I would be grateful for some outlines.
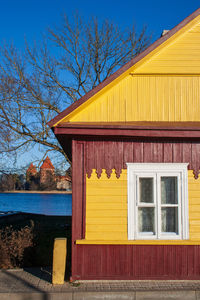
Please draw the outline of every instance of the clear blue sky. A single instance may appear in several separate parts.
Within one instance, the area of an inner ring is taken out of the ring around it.
[[[0,16],[0,42],[4,41],[13,41],[17,47],[22,47],[25,35],[29,41],[34,40],[39,40],[42,34],[48,26],[59,26],[64,11],[69,17],[74,11],[79,11],[82,16],[86,17],[91,16],[95,16],[99,19],[107,18],[118,24],[121,27],[125,27],[129,26],[134,22],[139,29],[145,24],[153,34],[155,39],[159,37],[163,29],[169,29],[173,27],[195,10],[200,7],[200,3],[199,0],[194,0],[190,1],[186,0],[169,0],[165,1],[155,0],[144,0],[140,1],[128,0],[102,0],[100,1],[90,0],[20,0],[7,0],[5,1],[1,1]]]
[[[153,34],[153,40],[159,38],[163,29],[170,29],[182,21],[186,17],[200,7],[200,0],[194,0],[190,1],[186,0],[169,0],[165,1],[155,0],[144,0],[140,1],[128,0],[102,0],[100,1],[90,0],[10,0],[1,1],[0,14],[0,42],[2,46],[4,41],[8,43],[13,42],[17,48],[23,48],[25,36],[29,43],[36,41],[40,41],[42,35],[48,27],[59,27],[64,13],[69,17],[77,10],[83,17],[87,18],[93,16],[97,17],[99,20],[108,19],[123,29],[135,23],[136,29],[140,30],[145,24],[149,32]],[[19,164],[28,164],[33,159],[41,159],[42,154],[35,149],[34,154],[28,153],[19,160]]]

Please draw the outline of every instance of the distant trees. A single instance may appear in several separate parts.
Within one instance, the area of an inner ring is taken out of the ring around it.
[[[14,173],[15,174],[8,173],[4,173],[0,175],[0,191],[5,191],[26,190],[56,190],[57,186],[56,185],[56,181],[52,173],[51,172],[47,172],[46,177],[44,182],[40,182],[40,175],[38,172],[37,174],[26,177],[22,174],[18,174]]]
[[[23,190],[25,187],[25,178],[23,174],[19,174],[21,175],[14,173],[15,174],[7,173],[2,173],[0,176],[0,191],[8,191],[19,190]]]
[[[71,23],[65,16],[62,25],[60,29],[50,29],[40,45],[31,46],[26,43],[26,49],[22,54],[12,45],[6,45],[0,49],[1,56],[0,67],[0,153],[5,152],[9,153],[13,151],[25,150],[27,151],[36,144],[42,145],[47,152],[52,151],[66,156],[47,124],[47,122],[65,108],[103,81],[121,66],[143,50],[149,45],[151,38],[146,33],[145,28],[137,34],[134,26],[122,31],[119,27],[108,21],[100,23],[95,18],[89,21],[83,20],[80,16],[76,15]]]
[[[35,174],[35,175],[26,176],[25,189],[28,190],[40,190],[40,179],[39,174]]]
[[[14,178],[12,174],[2,174],[0,180],[0,190],[2,191],[6,191],[15,190],[15,183]]]
[[[41,182],[40,185],[40,190],[56,190],[57,188],[57,186],[54,174],[50,171],[46,171],[46,174],[45,181]]]

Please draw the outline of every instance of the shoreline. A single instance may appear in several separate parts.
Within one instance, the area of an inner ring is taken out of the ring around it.
[[[49,191],[41,191],[35,190],[37,191],[21,190],[14,190],[12,191],[1,191],[0,194],[9,193],[30,193],[31,195],[31,193],[35,194],[33,193],[38,194],[72,194],[72,191],[59,191],[55,190]]]
[[[60,217],[65,218],[70,218],[73,216],[69,215],[50,215],[35,213],[31,213],[19,211],[13,212],[15,211],[6,213],[8,212],[0,214],[0,226],[4,220],[11,220],[9,221],[16,220],[22,220],[24,219],[33,217],[38,218],[44,217],[49,218],[58,218]]]

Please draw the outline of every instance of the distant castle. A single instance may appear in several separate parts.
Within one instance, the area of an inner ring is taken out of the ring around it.
[[[53,189],[64,190],[71,190],[71,179],[70,172],[66,173],[64,176],[58,175],[55,174],[55,168],[52,163],[49,157],[47,156],[43,162],[38,172],[36,167],[32,162],[26,172],[26,178],[27,182],[34,181],[32,182],[37,181],[39,185],[45,187],[45,186]]]

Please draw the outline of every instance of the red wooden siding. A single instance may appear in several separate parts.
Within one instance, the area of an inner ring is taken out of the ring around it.
[[[126,168],[126,162],[189,162],[189,169],[194,169],[197,175],[200,165],[200,142],[190,141],[177,142],[168,140],[164,141],[159,141],[137,140],[131,139],[127,140],[100,140],[102,139],[90,140],[88,139],[83,141],[73,140],[72,145],[73,168],[72,179],[73,200],[72,203],[72,279],[174,279],[200,279],[200,246],[174,245],[76,245],[76,240],[85,238],[85,179],[86,171],[89,175],[94,167],[100,175],[102,169],[105,169],[109,175],[113,167],[116,169],[119,177],[122,168]]]
[[[85,141],[85,153],[86,173],[90,176],[92,169],[96,169],[99,177],[103,169],[105,169],[109,177],[111,172],[112,168],[116,169],[117,176],[120,176],[121,169],[126,168],[126,163],[129,162],[164,162],[168,163],[189,162],[189,169],[193,169],[196,176],[197,176],[200,166],[200,142],[182,141],[184,142],[162,141],[156,141],[151,142],[143,140],[139,141],[137,140],[129,139],[124,141],[120,140],[116,141],[116,140],[111,141],[101,140],[89,140]]]
[[[75,279],[142,279],[196,279],[200,280],[200,246],[158,245],[77,245],[77,268],[73,270],[72,278]]]

